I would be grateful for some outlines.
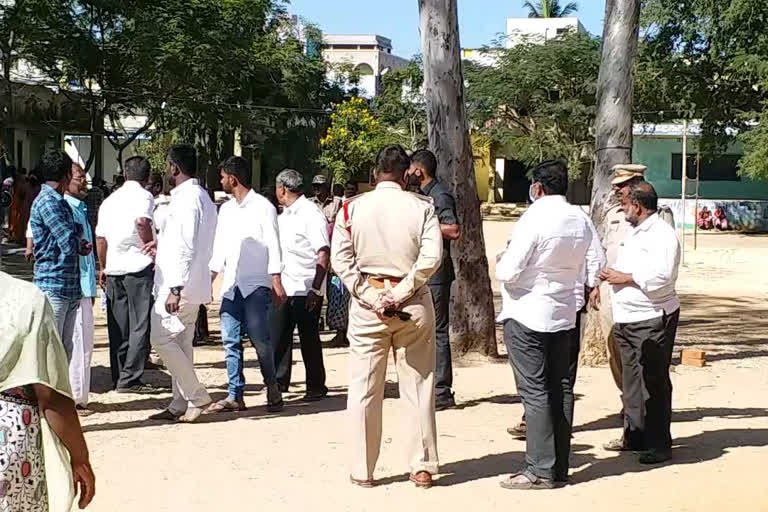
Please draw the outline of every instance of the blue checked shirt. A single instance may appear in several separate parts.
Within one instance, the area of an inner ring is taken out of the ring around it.
[[[35,271],[35,283],[39,289],[51,295],[72,300],[81,298],[81,279],[79,267],[80,230],[75,223],[72,212],[66,200],[50,186],[43,184],[40,193],[34,202],[31,209],[30,222],[34,243]]]

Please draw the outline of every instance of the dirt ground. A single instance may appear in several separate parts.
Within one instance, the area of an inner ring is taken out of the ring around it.
[[[251,508],[275,511],[313,510],[356,511],[427,510],[521,510],[692,511],[711,510],[768,511],[768,487],[764,474],[768,451],[768,276],[765,271],[768,236],[700,235],[698,250],[687,252],[679,283],[683,306],[677,346],[706,349],[710,363],[705,369],[676,366],[672,375],[674,387],[674,459],[657,467],[643,467],[632,457],[605,452],[600,446],[619,435],[619,396],[607,368],[584,368],[579,371],[572,462],[572,485],[558,490],[533,492],[506,491],[498,486],[500,478],[522,466],[525,444],[504,432],[523,414],[510,369],[504,361],[456,365],[454,382],[459,407],[437,414],[441,473],[436,488],[418,491],[407,480],[407,459],[394,368],[390,365],[388,396],[384,406],[384,440],[376,475],[381,485],[369,491],[347,483],[346,349],[325,349],[330,397],[316,404],[301,404],[304,374],[300,353],[295,349],[294,383],[286,408],[281,414],[268,414],[254,350],[247,349],[247,412],[209,417],[195,425],[158,425],[145,418],[168,403],[169,393],[147,396],[118,395],[108,391],[108,353],[103,316],[98,317],[92,406],[97,413],[83,421],[99,483],[93,511],[178,511],[189,512]],[[221,346],[214,344],[196,349],[197,371],[217,399],[225,395],[226,377]],[[489,260],[503,248],[512,223],[486,222]],[[163,372],[151,371],[147,380],[166,386],[171,381]],[[211,330],[218,337],[217,309],[210,308]]]

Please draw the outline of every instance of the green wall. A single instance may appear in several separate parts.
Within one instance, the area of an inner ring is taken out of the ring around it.
[[[682,153],[682,139],[674,137],[652,137],[634,136],[633,157],[634,162],[643,164],[649,167],[645,178],[654,185],[659,196],[665,198],[679,198],[681,194],[681,180],[671,180],[672,160],[672,153]],[[741,181],[701,181],[699,190],[701,198],[710,199],[735,199],[768,200],[768,180],[753,181],[743,178]],[[728,148],[728,153],[743,153],[743,148],[737,144]],[[689,139],[689,151],[695,151],[694,139]]]

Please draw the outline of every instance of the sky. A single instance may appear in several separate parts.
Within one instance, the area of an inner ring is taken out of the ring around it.
[[[407,58],[420,53],[420,40],[418,24],[418,0],[289,0],[288,11],[306,19],[319,27],[327,34],[375,34],[390,38],[393,42],[394,54]],[[489,44],[505,31],[505,18],[510,17],[527,17],[527,10],[522,7],[523,0],[458,0],[461,45],[465,48],[474,48]],[[578,15],[583,25],[593,34],[601,36],[605,0],[580,0]]]

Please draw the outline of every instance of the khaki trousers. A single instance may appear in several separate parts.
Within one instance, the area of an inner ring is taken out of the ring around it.
[[[600,294],[601,304],[599,314],[601,331],[604,339],[606,339],[610,367],[614,381],[619,390],[623,392],[622,364],[621,355],[617,341],[614,334],[614,324],[612,314],[611,301],[612,303],[611,286],[605,282],[600,285]]]
[[[194,355],[193,342],[196,321],[199,311],[199,304],[189,304],[182,301],[177,314],[173,318],[165,312],[165,303],[167,299],[167,295],[158,297],[151,313],[151,325],[150,338],[152,346],[160,357],[171,375],[173,380],[173,399],[167,410],[178,416],[185,414],[188,406],[202,407],[210,403],[211,399],[205,388],[198,379],[194,367]]]
[[[352,429],[351,438],[352,460],[351,477],[362,480],[372,479],[379,453],[382,433],[382,412],[389,348],[394,349],[401,397],[405,399],[407,410],[405,419],[410,435],[410,469],[413,474],[422,470],[436,475],[438,468],[435,410],[434,375],[436,355],[434,335],[435,319],[433,303],[429,288],[425,286],[400,308],[413,316],[410,321],[402,321],[395,317],[382,322],[375,313],[362,307],[354,297],[350,305],[348,336],[350,342],[348,408]]]

